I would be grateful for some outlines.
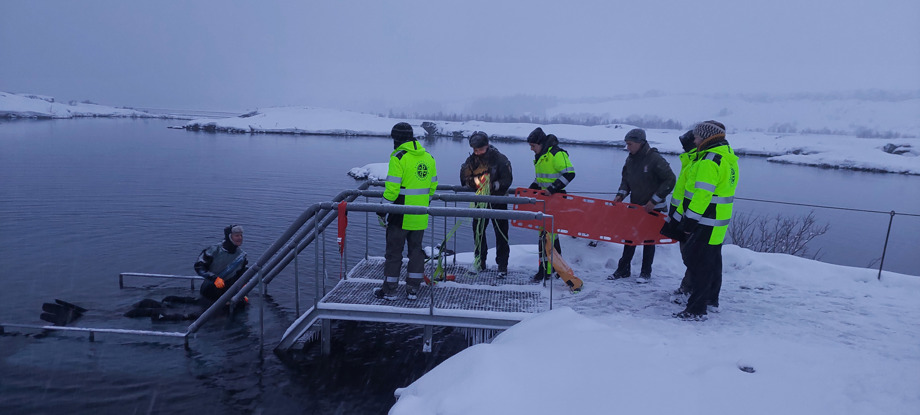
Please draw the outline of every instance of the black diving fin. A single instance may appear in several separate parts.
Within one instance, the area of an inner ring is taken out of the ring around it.
[[[56,303],[62,306],[73,308],[73,309],[81,314],[84,313],[89,310],[82,307],[76,305],[59,299],[55,299],[55,303]]]
[[[55,303],[44,303],[42,306],[43,313],[39,316],[41,320],[54,324],[56,326],[65,326],[82,316],[88,309],[60,300],[55,300]]]

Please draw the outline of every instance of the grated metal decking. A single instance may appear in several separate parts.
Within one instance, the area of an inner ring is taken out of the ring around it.
[[[467,272],[469,264],[447,264],[447,274],[455,274],[455,280],[439,282],[432,287],[423,284],[417,300],[408,300],[404,292],[405,267],[402,267],[401,281],[397,300],[391,301],[375,298],[373,289],[380,286],[383,279],[383,258],[369,258],[358,263],[348,274],[348,278],[339,282],[315,305],[294,322],[283,336],[278,350],[287,350],[319,320],[350,320],[461,327],[474,329],[503,330],[531,315],[549,309],[549,298],[542,285],[532,282],[529,272],[511,270],[506,278],[499,280],[497,270],[493,269],[473,274]],[[327,350],[328,328],[324,323],[323,348]],[[426,350],[430,347],[429,331],[426,327]]]

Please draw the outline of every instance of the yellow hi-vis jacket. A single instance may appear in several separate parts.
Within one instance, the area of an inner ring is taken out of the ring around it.
[[[724,138],[696,151],[689,167],[684,185],[684,192],[681,204],[678,208],[676,215],[680,215],[680,229],[691,233],[698,226],[702,226],[706,232],[711,232],[707,242],[711,245],[722,244],[732,215],[734,198],[739,177],[738,158]]]
[[[555,146],[548,148],[535,162],[535,179],[531,187],[546,190],[553,186],[552,193],[558,192],[565,188],[569,183],[569,179],[564,176],[568,173],[574,173],[575,171],[566,151],[559,149]]]
[[[402,144],[392,152],[389,161],[387,177],[383,197],[385,202],[413,206],[429,206],[430,196],[434,194],[438,184],[437,170],[435,160],[417,141],[413,140]],[[403,214],[402,228],[406,230],[424,230],[428,226],[428,214]]]
[[[678,208],[681,206],[684,194],[687,176],[689,173],[689,167],[696,153],[696,149],[690,150],[692,151],[681,153],[679,156],[681,167],[675,183],[674,191],[672,191],[668,216],[666,222],[674,221],[675,223],[680,221],[681,217],[677,212]]]

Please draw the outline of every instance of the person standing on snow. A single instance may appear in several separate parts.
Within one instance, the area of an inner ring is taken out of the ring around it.
[[[629,154],[623,166],[621,182],[614,201],[621,202],[629,195],[632,204],[644,205],[646,212],[664,212],[667,207],[666,198],[673,188],[676,180],[675,176],[668,162],[659,154],[657,149],[650,147],[646,139],[646,132],[641,129],[633,129],[628,132],[624,139]],[[631,262],[637,247],[633,245],[624,245],[623,252],[615,272],[607,278],[611,280],[627,278],[631,275]],[[651,277],[651,269],[655,252],[655,245],[644,245],[641,269],[637,283],[647,283]]]
[[[557,193],[566,193],[565,188],[575,177],[575,171],[566,151],[558,146],[558,139],[552,134],[546,136],[542,128],[538,127],[529,134],[527,140],[534,155],[535,180],[528,188],[533,189],[541,189],[551,195]],[[544,229],[540,235],[540,244],[539,248],[540,262],[538,271],[534,277],[534,281],[541,281],[549,277],[548,272],[549,255],[545,251],[547,233]],[[559,239],[554,237],[554,249],[561,254],[561,247]]]
[[[224,239],[222,243],[211,246],[203,250],[199,255],[194,265],[195,272],[204,278],[205,282],[200,287],[200,295],[212,302],[216,301],[247,270],[248,261],[246,252],[240,247],[243,242],[243,228],[239,225],[231,225],[224,228]]]
[[[467,187],[478,189],[477,194],[501,196],[505,196],[513,181],[511,164],[507,157],[494,146],[490,145],[487,134],[481,131],[475,131],[468,140],[473,152],[460,167],[460,183]],[[496,241],[496,262],[499,273],[498,278],[506,278],[510,250],[508,237],[509,223],[507,219],[491,219]],[[490,220],[486,218],[473,218],[473,226],[475,246],[475,258],[479,261],[473,266],[480,271],[486,269],[488,246],[485,230]],[[507,204],[487,204],[488,209],[507,210]]]
[[[389,203],[408,206],[429,206],[431,197],[437,188],[438,180],[435,160],[415,139],[412,126],[404,122],[399,122],[392,128],[391,133],[394,143],[394,150],[390,156],[382,203]],[[374,289],[374,295],[378,298],[392,301],[397,299],[396,295],[402,261],[403,246],[408,245],[408,259],[406,286],[407,299],[412,300],[417,299],[423,277],[425,256],[422,246],[424,232],[428,224],[428,214],[394,214],[378,213],[381,224],[386,226],[386,248],[384,270],[384,280],[382,286]]]
[[[707,306],[718,308],[718,301],[721,284],[722,259],[721,250],[725,235],[732,215],[733,201],[739,178],[738,158],[727,142],[724,127],[719,122],[707,121],[696,125],[693,130],[696,153],[688,169],[684,189],[684,196],[676,214],[681,216],[677,231],[683,233],[685,242],[681,254],[690,276],[692,291],[685,309],[673,316],[687,320],[703,320],[707,314]]]

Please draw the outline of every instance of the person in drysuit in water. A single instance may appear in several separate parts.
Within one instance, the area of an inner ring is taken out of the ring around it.
[[[155,321],[176,321],[197,319],[201,313],[229,289],[248,268],[247,253],[240,247],[243,241],[243,230],[241,225],[231,225],[224,228],[224,241],[204,249],[199,255],[194,265],[195,272],[206,280],[200,287],[200,298],[190,297],[169,296],[160,301],[145,299],[134,305],[134,308],[126,313],[126,317],[150,317]],[[183,304],[197,305],[201,309],[191,311],[180,309]]]

